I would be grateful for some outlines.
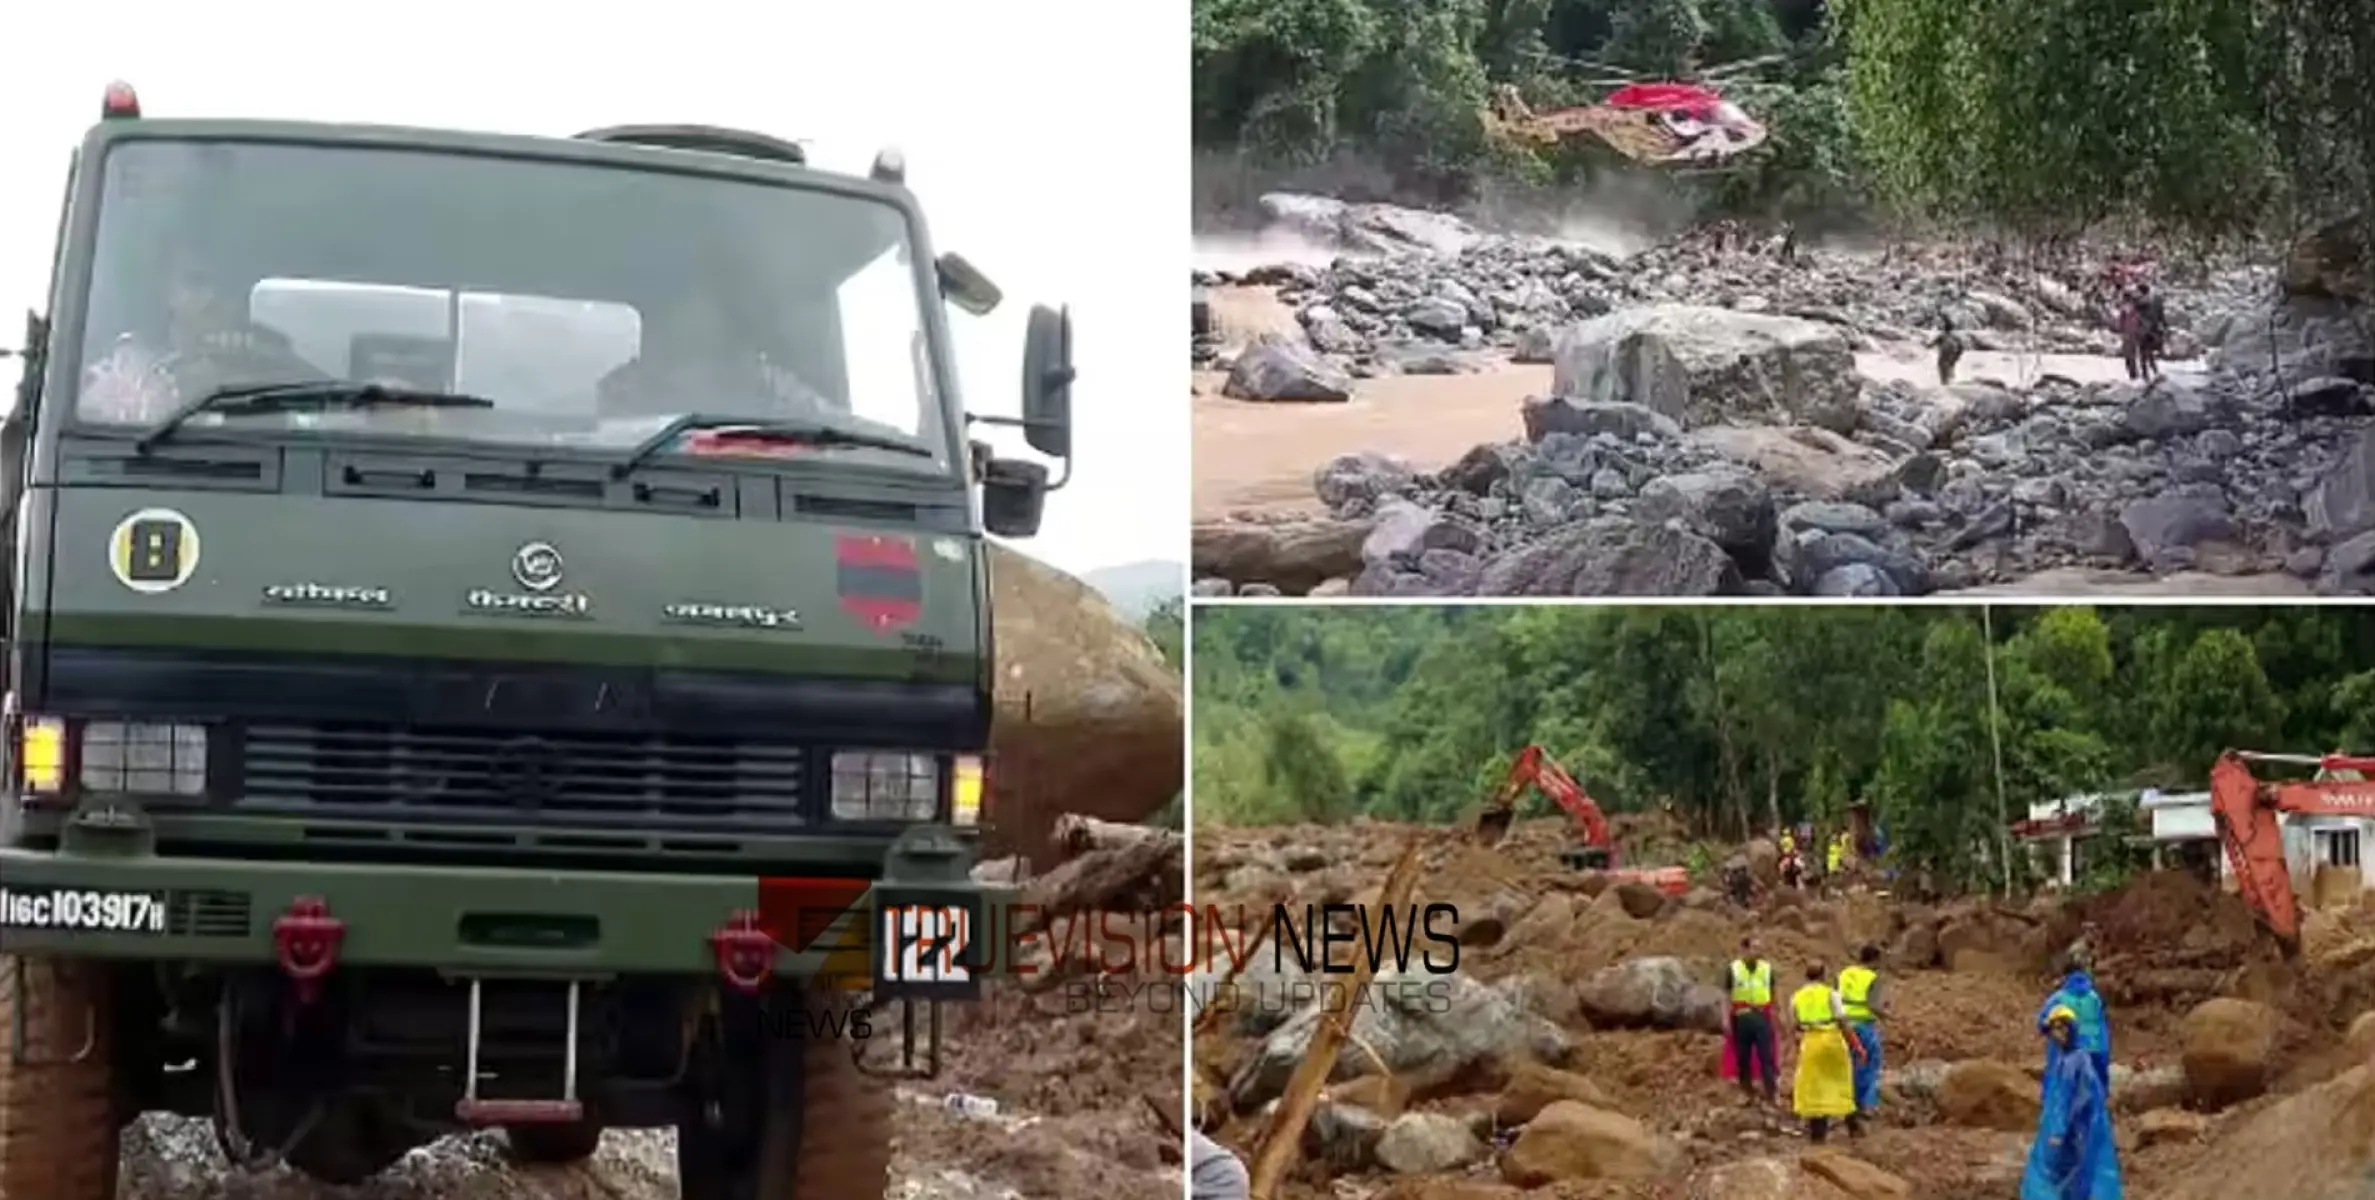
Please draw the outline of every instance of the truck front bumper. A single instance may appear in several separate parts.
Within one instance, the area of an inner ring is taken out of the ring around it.
[[[0,848],[0,954],[260,966],[328,955],[335,967],[427,968],[466,976],[591,977],[631,974],[767,974],[857,986],[861,972],[881,992],[933,999],[970,999],[978,973],[960,964],[990,959],[1012,891],[978,886],[938,848],[921,856],[902,855],[905,838],[885,855],[877,878],[707,875],[58,853]]]

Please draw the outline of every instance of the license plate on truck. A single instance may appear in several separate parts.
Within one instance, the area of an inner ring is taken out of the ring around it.
[[[873,921],[874,993],[879,997],[919,1000],[970,1000],[978,997],[985,953],[982,905],[979,896],[961,893],[898,890],[877,887]]]
[[[165,893],[45,887],[26,888],[0,887],[0,927],[33,931],[117,934],[162,935],[167,932],[167,903]]]

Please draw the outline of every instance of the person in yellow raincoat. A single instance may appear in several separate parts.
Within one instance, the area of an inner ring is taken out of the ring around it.
[[[1825,982],[1827,973],[1823,963],[1813,962],[1806,967],[1806,982],[1792,995],[1789,1016],[1799,1035],[1799,1052],[1793,1087],[1793,1112],[1806,1122],[1806,1133],[1811,1143],[1825,1142],[1833,1121],[1844,1119],[1851,1137],[1863,1136],[1863,1121],[1855,1102],[1853,1071],[1860,1047],[1843,1033],[1848,1014],[1837,990]]]

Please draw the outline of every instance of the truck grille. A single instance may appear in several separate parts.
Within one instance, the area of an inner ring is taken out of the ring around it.
[[[406,822],[494,822],[731,831],[747,829],[779,831],[801,819],[807,766],[799,746],[676,736],[548,734],[337,724],[258,723],[244,729],[239,808],[246,811]]]

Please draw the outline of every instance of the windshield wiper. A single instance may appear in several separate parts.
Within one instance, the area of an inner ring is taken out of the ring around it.
[[[690,431],[723,431],[794,445],[863,447],[933,458],[933,451],[918,443],[896,437],[812,422],[753,419],[746,416],[688,413],[676,417],[630,450],[627,456],[611,469],[613,478],[622,480]]]
[[[486,397],[355,381],[326,379],[297,382],[238,385],[216,389],[187,402],[160,420],[135,443],[136,452],[145,454],[200,413],[249,414],[335,408],[395,407],[492,408],[496,403]]]

